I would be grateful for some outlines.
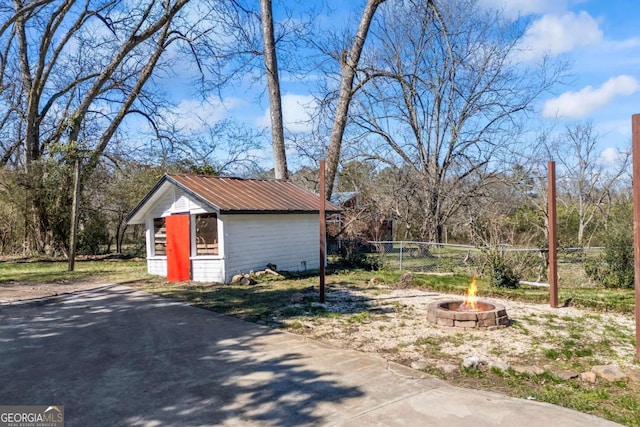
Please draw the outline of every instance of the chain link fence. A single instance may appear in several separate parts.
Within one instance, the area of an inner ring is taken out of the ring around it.
[[[474,246],[462,245],[440,244],[425,242],[401,241],[383,241],[381,242],[368,242],[372,248],[378,263],[382,268],[418,272],[453,272],[461,270],[475,271],[480,267],[482,258],[480,249]]]
[[[501,245],[493,247],[482,247],[470,245],[407,241],[342,241],[335,244],[334,253],[347,254],[351,259],[366,260],[368,265],[385,269],[429,273],[458,273],[483,275],[490,268],[495,257],[499,257],[520,277],[521,281],[543,286],[548,283],[548,248],[520,248],[507,245]],[[587,260],[602,255],[602,247],[584,247],[582,248],[561,248],[558,252],[558,270],[559,280],[583,285],[591,282],[584,270],[584,265]]]

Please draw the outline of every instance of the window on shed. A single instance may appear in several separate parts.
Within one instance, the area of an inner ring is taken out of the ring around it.
[[[202,214],[196,215],[196,255],[219,255],[218,246],[217,214],[213,213],[209,213],[207,214]]]
[[[163,217],[161,218],[154,218],[154,256],[166,256],[166,225],[165,218]]]

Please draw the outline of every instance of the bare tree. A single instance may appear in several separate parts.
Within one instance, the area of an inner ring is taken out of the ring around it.
[[[597,220],[606,218],[618,183],[629,165],[629,153],[616,151],[616,159],[610,164],[606,165],[602,163],[599,146],[599,137],[591,121],[568,124],[563,133],[546,146],[550,157],[558,162],[559,172],[560,201],[570,213],[575,213],[578,219],[576,239],[576,244],[580,246],[588,242],[598,228]]]
[[[354,95],[364,82],[354,85],[360,59],[370,27],[377,9],[386,0],[367,0],[358,28],[349,51],[345,49],[342,53],[340,60],[341,81],[327,155],[326,172],[325,198],[329,199],[332,193],[340,159],[343,138],[348,119],[350,103]]]
[[[272,0],[260,0],[259,7],[256,1],[234,0],[229,2],[213,2],[212,6],[219,21],[215,24],[218,37],[204,39],[196,43],[199,55],[208,60],[204,67],[207,71],[203,81],[205,90],[218,90],[237,81],[259,85],[258,97],[262,97],[265,80],[269,101],[269,108],[275,175],[279,179],[288,179],[286,144],[292,137],[290,130],[284,125],[280,81],[280,70],[284,70],[295,76],[300,70],[301,52],[306,46],[307,34],[314,14],[310,5],[306,15],[293,13],[285,1],[279,3],[280,20],[274,20]]]
[[[288,179],[288,174],[283,123],[282,107],[276,50],[276,46],[274,34],[272,6],[271,0],[260,0],[261,12],[261,20],[263,36],[264,56],[267,84],[269,92],[270,114],[272,141],[274,155],[275,179]]]
[[[425,240],[442,241],[444,225],[468,201],[499,177],[503,166],[499,160],[511,150],[517,150],[516,140],[521,120],[526,117],[534,100],[555,82],[562,68],[554,69],[544,62],[538,71],[518,66],[513,58],[524,29],[514,30],[513,24],[502,19],[498,12],[481,11],[473,1],[463,0],[449,3],[439,2],[435,8],[418,1],[388,3],[371,31],[370,40],[374,47],[362,62],[361,67],[371,78],[354,99],[352,117],[361,134],[354,149],[359,150],[362,156],[392,165],[402,164],[410,168],[416,177],[415,182],[422,194],[420,208]]]
[[[12,7],[4,6],[0,9],[0,72],[0,117],[11,119],[12,142],[3,146],[0,155],[4,165],[11,162],[22,167],[25,177],[23,181],[28,195],[28,216],[33,216],[36,230],[35,249],[41,250],[52,241],[50,219],[45,184],[53,164],[71,162],[80,154],[83,158],[83,178],[92,173],[124,119],[131,115],[138,115],[152,121],[154,97],[144,91],[145,86],[160,65],[160,59],[174,42],[189,40],[191,26],[178,24],[178,18],[189,0],[149,1],[132,3],[121,0],[45,0],[27,3],[15,0]],[[62,188],[71,186],[67,179]],[[53,203],[68,204],[64,199]]]

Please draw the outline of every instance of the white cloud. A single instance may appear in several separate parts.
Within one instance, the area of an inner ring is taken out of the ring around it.
[[[546,101],[543,108],[543,116],[548,117],[558,117],[581,118],[609,103],[613,98],[619,95],[628,96],[640,91],[640,83],[633,76],[623,75],[608,80],[603,85],[596,89],[589,85],[577,92],[566,92],[556,98],[552,99]]]
[[[601,152],[598,162],[599,163],[606,166],[610,166],[615,164],[621,156],[620,152],[615,147],[609,147]]]
[[[283,120],[284,127],[291,132],[297,133],[310,131],[312,127],[311,119],[313,110],[317,109],[317,104],[315,100],[312,96],[287,93],[282,98]],[[270,126],[270,109],[266,109],[265,114],[258,118],[258,126]]]
[[[189,99],[183,99],[173,111],[174,118],[177,127],[189,132],[197,132],[201,131],[207,126],[213,125],[226,117],[230,111],[245,104],[245,101],[238,98],[230,97],[221,101],[216,99],[209,99],[204,102],[199,100]]]
[[[545,15],[533,22],[526,32],[520,44],[520,54],[518,59],[525,61],[535,60],[546,54],[555,55],[572,51],[578,47],[593,45],[601,43],[603,39],[603,33],[597,21],[584,10],[577,14],[570,12],[560,15]]]

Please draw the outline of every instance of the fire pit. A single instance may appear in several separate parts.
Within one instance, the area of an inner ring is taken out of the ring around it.
[[[505,307],[501,304],[478,301],[476,296],[477,290],[475,277],[474,277],[468,290],[467,295],[464,300],[444,301],[437,301],[430,304],[427,309],[427,320],[432,323],[443,326],[463,328],[484,329],[493,329],[508,326],[509,320]]]

